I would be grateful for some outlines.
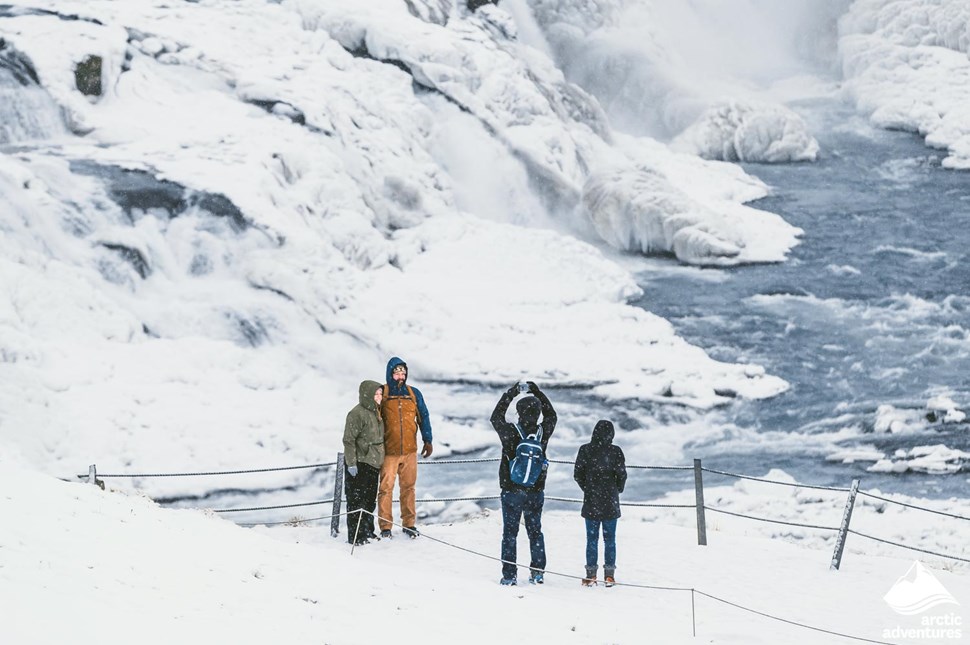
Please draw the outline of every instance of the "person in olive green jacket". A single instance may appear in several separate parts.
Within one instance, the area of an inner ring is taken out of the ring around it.
[[[343,438],[345,466],[345,488],[348,513],[347,517],[348,541],[360,545],[376,538],[373,513],[375,509],[380,470],[385,456],[384,443],[384,429],[380,411],[383,394],[383,384],[365,379],[359,386],[359,403],[347,414]]]

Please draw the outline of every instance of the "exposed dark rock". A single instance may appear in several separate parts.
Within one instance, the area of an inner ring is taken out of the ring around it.
[[[0,4],[0,17],[13,17],[29,15],[52,16],[64,21],[81,21],[99,25],[104,25],[101,21],[94,18],[83,16],[76,14],[64,14],[54,11],[30,7],[25,7],[6,4]]]
[[[248,228],[250,224],[238,207],[222,194],[191,190],[175,182],[159,178],[145,170],[123,168],[119,166],[99,164],[88,160],[75,160],[70,163],[71,169],[75,173],[98,177],[104,182],[110,198],[122,208],[132,220],[136,211],[152,212],[162,210],[171,218],[177,217],[193,206],[218,217],[227,219],[234,231],[240,232]]]
[[[102,60],[101,56],[91,55],[75,66],[75,79],[77,89],[82,93],[88,96],[101,96],[102,92]]]
[[[32,63],[27,56],[13,47],[2,38],[0,38],[0,69],[4,69],[8,71],[18,83],[25,86],[30,85],[39,85],[40,82]]]
[[[355,57],[362,58],[394,66],[400,69],[409,75],[413,75],[409,66],[402,61],[395,59],[381,59],[373,56],[366,47],[366,46],[362,44],[355,48],[346,50]]]
[[[241,232],[248,227],[248,222],[238,207],[222,194],[192,191],[188,191],[188,205],[194,205],[216,216],[228,219],[234,231]]]
[[[467,0],[466,4],[468,9],[474,12],[477,9],[488,4],[498,4],[497,0]]]
[[[299,125],[306,125],[306,121],[304,113],[294,106],[288,103],[271,99],[250,99],[246,102],[257,106],[271,114],[284,117]]]
[[[145,279],[152,273],[151,268],[143,254],[138,250],[121,244],[111,243],[102,243],[102,246],[116,252],[126,261],[132,265],[141,278]]]

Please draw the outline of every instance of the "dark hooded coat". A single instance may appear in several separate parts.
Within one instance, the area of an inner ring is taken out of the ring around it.
[[[612,444],[614,430],[612,422],[600,420],[596,425],[590,443],[581,446],[576,459],[574,471],[574,478],[584,493],[584,501],[582,509],[582,517],[595,520],[609,520],[619,518],[621,514],[619,494],[623,492],[627,476],[624,453],[619,447]]]
[[[506,419],[506,413],[513,399],[519,394],[517,386],[513,386],[502,395],[493,411],[490,420],[500,439],[502,446],[502,458],[499,465],[499,480],[501,490],[544,491],[547,472],[543,471],[534,485],[530,487],[518,485],[511,480],[509,466],[510,461],[515,458],[517,448],[521,438],[518,427],[522,429],[526,436],[542,431],[541,444],[545,453],[557,423],[557,415],[550,401],[541,390],[537,390],[534,396],[525,396],[516,402],[517,424],[509,423]],[[540,414],[543,419],[539,422]]]

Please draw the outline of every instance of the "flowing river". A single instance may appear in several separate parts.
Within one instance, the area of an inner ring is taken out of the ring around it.
[[[732,429],[688,452],[744,472],[764,472],[767,465],[781,467],[801,481],[847,485],[851,477],[861,477],[865,486],[935,497],[964,496],[968,482],[966,456],[950,459],[950,473],[927,471],[884,473],[870,471],[876,455],[941,444],[952,450],[970,451],[970,427],[965,423],[944,423],[926,407],[930,399],[944,394],[964,410],[970,400],[970,229],[966,225],[970,199],[970,175],[941,168],[942,152],[927,148],[916,135],[873,129],[849,107],[830,100],[798,106],[823,148],[818,162],[793,165],[745,165],[745,170],[767,182],[773,194],[751,205],[778,213],[805,232],[786,263],[713,270],[686,268],[655,261],[638,276],[645,293],[640,305],[672,322],[680,335],[723,361],[757,363],[791,383],[790,391],[771,400],[740,403],[707,415],[707,422]],[[872,453],[868,460],[843,463],[852,453]]]

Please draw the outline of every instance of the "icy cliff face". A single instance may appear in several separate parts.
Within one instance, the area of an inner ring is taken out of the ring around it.
[[[970,169],[970,124],[967,107],[970,103],[970,8],[966,3],[954,1],[910,0],[891,2],[884,0],[858,0],[839,22],[840,36],[839,47],[847,95],[881,127],[911,130],[925,136],[928,145],[948,149],[949,155],[943,161],[944,166],[956,169]]]
[[[687,262],[719,264],[783,259],[798,233],[778,217],[740,205],[766,192],[764,186],[735,167],[672,152],[658,142],[613,134],[596,99],[574,85],[539,50],[519,44],[511,15],[494,6],[472,13],[435,0],[200,2],[51,0],[0,8],[0,35],[17,60],[0,69],[6,91],[49,106],[36,113],[64,115],[65,126],[22,126],[0,158],[0,438],[42,467],[75,468],[81,455],[112,455],[117,466],[238,465],[290,453],[297,460],[331,454],[360,379],[379,378],[388,355],[405,356],[417,381],[506,382],[528,375],[541,382],[587,384],[603,397],[637,397],[709,407],[734,396],[769,397],[787,386],[756,367],[717,363],[676,337],[667,322],[624,303],[640,291],[591,229],[618,248],[671,252]],[[483,419],[440,385],[436,429],[443,455]],[[677,208],[660,214],[637,193],[648,187]],[[19,71],[28,61],[36,76],[23,83]],[[639,203],[638,210],[608,204]]]

